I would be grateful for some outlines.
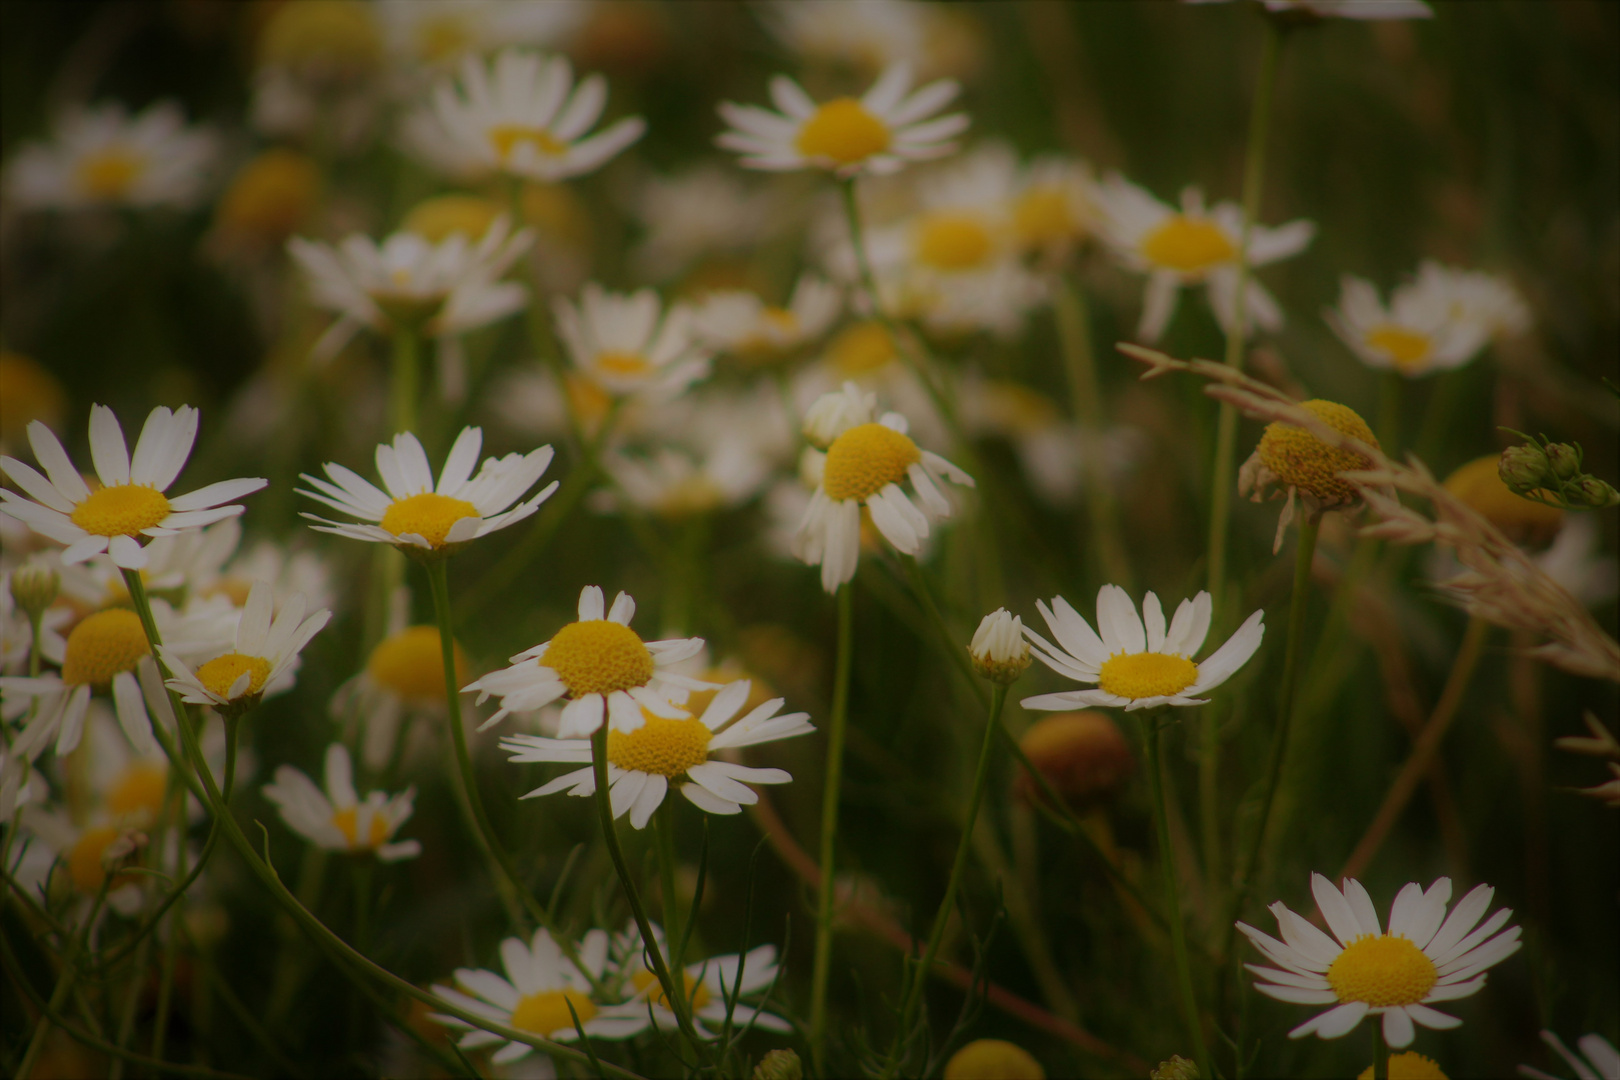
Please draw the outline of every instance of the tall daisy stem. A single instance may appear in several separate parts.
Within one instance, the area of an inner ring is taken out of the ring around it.
[[[1369,1025],[1373,1050],[1372,1080],[1389,1080],[1387,1051],[1382,1034],[1382,1024],[1376,1019]]]
[[[825,1045],[835,899],[835,851],[853,650],[853,583],[844,583],[837,592],[837,646],[833,706],[828,728],[828,743],[822,809],[819,858],[820,881],[812,985],[810,1040],[814,1070],[817,1075],[825,1075]]]
[[[921,961],[916,970],[901,1008],[895,1049],[884,1077],[894,1076],[901,1064],[900,1048],[910,1036],[911,1027],[944,935],[972,846],[972,836],[988,779],[991,750],[996,739],[1008,686],[998,683],[993,687],[989,712],[964,825],[949,877]]]
[[[686,929],[690,911],[683,916],[677,879],[677,854],[675,840],[675,806],[673,798],[667,796],[654,814],[654,826],[658,848],[664,928],[671,953],[670,966],[672,973],[684,972],[682,948],[686,938]],[[685,982],[684,977],[678,979],[677,992],[686,1001]]]
[[[392,338],[392,360],[389,385],[389,436],[403,432],[415,432],[417,424],[417,404],[419,393],[420,338],[413,329],[397,329]]]
[[[1150,784],[1162,872],[1165,908],[1170,930],[1180,999],[1185,1020],[1201,1076],[1215,1077],[1204,1038],[1202,1023],[1193,984],[1171,839],[1160,749],[1161,719],[1156,709],[1140,715],[1144,744],[1144,764]]]

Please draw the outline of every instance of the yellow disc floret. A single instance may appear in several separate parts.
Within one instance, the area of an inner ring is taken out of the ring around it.
[[[647,376],[653,369],[653,365],[641,355],[622,351],[604,351],[595,357],[594,366],[608,376],[633,378]]]
[[[420,702],[444,702],[447,698],[439,630],[433,626],[413,626],[386,638],[376,646],[367,662],[367,673],[376,684],[409,701]],[[458,687],[467,680],[467,664],[457,644],[454,655]]]
[[[260,63],[291,67],[317,78],[353,78],[374,67],[382,59],[383,45],[382,36],[369,4],[353,0],[303,0],[280,5],[267,23],[259,42]]]
[[[1489,455],[1467,463],[1456,470],[1444,482],[1445,489],[1516,541],[1545,541],[1558,531],[1563,522],[1563,510],[1532,501],[1515,493],[1499,478],[1499,456]]]
[[[245,673],[249,675],[247,687],[237,696],[248,697],[262,692],[271,670],[270,662],[264,658],[232,652],[206,662],[196,672],[198,681],[211,692],[223,698],[228,698],[232,687],[238,678]]]
[[[146,169],[145,159],[135,151],[114,145],[88,155],[77,164],[76,177],[80,187],[94,199],[113,200],[123,197]]]
[[[1231,261],[1237,255],[1236,247],[1223,230],[1208,219],[1173,215],[1146,235],[1141,242],[1141,252],[1150,263],[1186,274],[1199,274],[1219,264]]]
[[[668,719],[649,714],[644,711],[645,724],[633,733],[610,730],[608,736],[608,761],[622,769],[671,777],[682,775],[690,768],[708,760],[709,729],[698,718]]]
[[[483,237],[500,213],[500,208],[492,201],[477,196],[461,194],[449,194],[430,198],[419,203],[408,212],[401,226],[403,230],[417,234],[436,244],[459,231],[470,241]]]
[[[1012,227],[1014,235],[1020,243],[1031,247],[1051,244],[1078,237],[1084,230],[1081,222],[1071,209],[1068,196],[1061,188],[1054,186],[1036,186],[1028,189],[1015,200],[1012,209]]]
[[[488,137],[498,159],[503,163],[509,160],[518,146],[526,143],[534,148],[539,154],[547,156],[559,156],[567,151],[568,145],[557,138],[544,128],[528,127],[517,125],[494,125],[487,131]]]
[[[394,501],[385,513],[380,522],[381,527],[397,536],[412,534],[422,536],[433,548],[442,547],[449,529],[460,519],[479,516],[478,510],[471,502],[429,492],[414,495]]]
[[[239,170],[219,203],[216,216],[220,229],[233,236],[269,243],[279,243],[304,224],[315,207],[321,183],[319,170],[314,161],[305,155],[283,148],[273,148],[259,155]]]
[[[891,137],[888,127],[856,99],[844,97],[831,100],[820,106],[801,128],[795,139],[795,148],[805,157],[830,159],[841,165],[853,164],[889,148]]]
[[[143,823],[153,820],[161,808],[167,785],[168,767],[154,763],[137,761],[126,768],[116,777],[105,793],[104,804],[110,814],[120,819],[138,819]]]
[[[1266,426],[1257,451],[1262,462],[1284,484],[1294,487],[1329,506],[1355,502],[1360,495],[1354,485],[1336,475],[1339,471],[1365,469],[1371,464],[1363,456],[1326,444],[1308,431],[1278,421]],[[1347,406],[1319,399],[1301,402],[1302,407],[1332,428],[1378,448],[1378,441],[1362,418]]]
[[[67,637],[61,677],[67,685],[106,686],[118,674],[132,670],[142,658],[150,653],[150,645],[138,616],[128,609],[112,609],[95,613],[82,620]]]
[[[993,241],[985,222],[977,214],[955,211],[939,211],[925,215],[916,227],[914,234],[915,254],[920,263],[936,269],[951,271],[970,269],[983,263],[991,253]]]
[[[605,694],[645,685],[652,677],[655,666],[652,655],[638,635],[628,627],[610,620],[587,620],[565,625],[551,640],[539,663],[553,670],[575,699],[593,693]]]
[[[1373,328],[1365,335],[1365,344],[1370,348],[1386,354],[1397,369],[1404,373],[1415,374],[1421,371],[1432,350],[1432,342],[1429,336],[1397,325],[1383,324]]]
[[[652,988],[650,1000],[656,1005],[667,1009],[671,1008],[667,995],[653,973],[643,970],[632,976],[632,983],[638,992]],[[701,1008],[710,1001],[709,989],[692,974],[682,972],[686,996],[691,1009],[696,1010]]]
[[[106,849],[120,834],[120,830],[109,826],[98,826],[85,829],[68,853],[66,858],[70,879],[81,892],[93,893],[99,890],[105,880],[106,874],[102,862],[102,857]]]
[[[1435,1061],[1415,1052],[1405,1052],[1389,1056],[1386,1074],[1389,1080],[1449,1080]],[[1374,1069],[1369,1066],[1359,1074],[1357,1080],[1372,1080]]]
[[[373,813],[368,823],[367,834],[363,841],[359,836],[359,809],[356,805],[337,809],[331,819],[333,825],[344,835],[348,850],[372,850],[384,843],[388,838],[390,829],[386,819],[381,813]]]
[[[909,437],[880,423],[867,423],[849,429],[835,439],[828,450],[823,473],[823,485],[828,497],[837,500],[855,500],[863,502],[889,484],[898,482],[905,477],[909,467],[921,460],[921,452]]]
[[[156,526],[170,515],[169,500],[153,487],[134,484],[122,484],[99,488],[75,507],[70,516],[73,523],[89,534],[112,537],[122,535],[135,536],[145,529]]]
[[[827,355],[839,375],[846,378],[856,378],[877,370],[897,359],[899,355],[889,331],[879,322],[867,321],[854,324],[843,331],[831,342]]]
[[[965,1045],[948,1060],[943,1073],[945,1080],[1045,1080],[1046,1073],[1037,1060],[1024,1049],[1010,1042],[994,1039],[979,1039]]]
[[[1137,654],[1115,653],[1100,668],[1098,685],[1104,691],[1131,699],[1176,695],[1192,685],[1198,678],[1197,666],[1187,658],[1166,654],[1146,652]]]
[[[584,1024],[596,1015],[598,1008],[587,994],[573,990],[554,990],[523,996],[512,1012],[511,1027],[543,1035],[565,1030],[571,1033],[575,1032],[575,1021],[568,1008],[571,1004],[580,1024]]]
[[[1331,965],[1325,977],[1341,1002],[1362,1001],[1375,1008],[1408,1005],[1421,1002],[1437,982],[1438,974],[1434,963],[1405,936],[1362,935],[1351,942]]]

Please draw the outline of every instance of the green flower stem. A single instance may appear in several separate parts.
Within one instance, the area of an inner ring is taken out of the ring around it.
[[[671,789],[654,815],[654,827],[657,845],[665,936],[671,952],[669,962],[670,970],[676,981],[676,990],[688,1010],[682,949],[686,935],[686,920],[692,913],[683,918],[676,874],[677,860],[674,827],[675,805]]]
[[[151,1057],[162,1060],[166,1046],[172,1000],[174,978],[180,943],[177,925],[182,916],[183,908],[170,913],[170,929],[168,938],[164,943],[151,1053]],[[156,858],[161,866],[164,833],[169,829],[178,828],[176,873],[185,881],[187,873],[184,829],[185,823],[185,796],[171,776],[168,786],[173,793],[169,825],[155,837]]]
[[[1381,450],[1394,460],[1399,460],[1398,444],[1405,378],[1395,370],[1388,370],[1381,374],[1377,436]]]
[[[420,337],[414,330],[398,328],[392,338],[392,361],[389,384],[388,437],[404,432],[414,432],[418,426],[417,405],[419,395]]]
[[[837,647],[832,711],[829,721],[819,851],[820,878],[817,911],[817,926],[812,979],[810,1026],[810,1045],[815,1075],[825,1076],[827,999],[830,975],[835,901],[835,852],[853,651],[853,583],[844,583],[837,591]]]
[[[151,943],[151,938],[143,938],[138,948],[130,979],[125,989],[125,995],[115,1034],[116,1045],[120,1050],[127,1049],[133,1036],[137,1009],[146,984],[147,966]],[[116,1059],[109,1065],[107,1080],[119,1080],[123,1075],[124,1060]]]
[[[34,1033],[15,1074],[19,1080],[27,1080],[40,1054],[53,1023],[51,1014],[57,1012],[74,988],[78,972],[77,962],[79,954],[87,944],[89,935],[100,915],[113,874],[107,874],[103,881],[87,917],[79,932],[69,938],[62,960],[62,967],[51,996],[36,1025]]]
[[[1388,1052],[1382,1036],[1382,1024],[1376,1016],[1369,1025],[1373,1051],[1372,1080],[1389,1080],[1388,1071]]]
[[[1144,742],[1144,764],[1151,790],[1165,897],[1165,906],[1169,921],[1179,995],[1185,1020],[1201,1076],[1215,1077],[1203,1033],[1203,1028],[1192,979],[1183,917],[1181,911],[1174,855],[1171,841],[1160,747],[1160,710],[1150,710],[1139,716]]]
[[[1235,310],[1231,317],[1231,329],[1226,338],[1225,364],[1239,370],[1243,369],[1248,325],[1246,301],[1250,275],[1248,248],[1252,227],[1259,213],[1264,179],[1264,166],[1276,79],[1285,32],[1275,20],[1267,19],[1257,82],[1250,115],[1243,187],[1243,216],[1236,270]],[[1211,491],[1212,499],[1209,539],[1209,587],[1214,611],[1222,611],[1226,586],[1229,522],[1235,479],[1235,446],[1238,418],[1234,405],[1222,402],[1219,412],[1216,449]]]
[[[883,1076],[892,1077],[901,1063],[900,1047],[909,1037],[913,1020],[944,935],[972,846],[971,840],[988,779],[992,747],[995,741],[1007,692],[1007,686],[997,682],[992,688],[989,712],[963,829],[951,870],[926,946],[902,1005],[894,1050]]]
[[[694,1049],[706,1053],[705,1043],[695,1031],[684,993],[684,977],[678,985],[671,974],[645,912],[643,904],[618,840],[609,789],[607,752],[608,720],[604,717],[603,724],[591,735],[593,776],[595,785],[594,798],[608,851],[641,937],[644,952],[684,1035]]]
[[[1132,568],[1121,533],[1119,516],[1105,462],[1097,449],[1105,420],[1091,339],[1089,308],[1082,288],[1070,273],[1061,276],[1053,305],[1071,396],[1073,413],[1093,442],[1086,450],[1083,464],[1086,470],[1085,492],[1097,550],[1106,580],[1134,592]]]
[[[272,897],[351,980],[372,978],[396,993],[415,999],[439,1012],[463,1020],[474,1027],[535,1048],[555,1057],[582,1064],[590,1063],[590,1057],[579,1050],[494,1021],[439,998],[378,965],[332,932],[289,891],[272,865],[252,845],[229,810],[201,751],[188,709],[172,689],[168,694],[182,743],[183,755],[158,725],[153,732],[172,761],[184,761],[190,766],[184,779],[224,829],[226,837],[251,872]],[[136,611],[154,648],[161,642],[141,580],[136,572],[126,571],[124,575]],[[600,1071],[631,1080],[644,1080],[637,1074],[607,1061],[594,1065]],[[166,681],[172,674],[160,658],[158,668]]]

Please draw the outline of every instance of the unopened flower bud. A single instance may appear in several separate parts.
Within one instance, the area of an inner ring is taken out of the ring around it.
[[[1539,446],[1532,444],[1524,444],[1510,447],[1503,451],[1498,463],[1498,474],[1503,483],[1516,492],[1522,492],[1539,488],[1546,482],[1548,467],[1547,458]]]
[[[803,434],[814,444],[824,449],[845,431],[856,426],[872,422],[876,403],[876,395],[862,392],[854,382],[845,382],[841,391],[824,394],[813,403],[807,412],[802,427]]]
[[[972,639],[969,649],[974,668],[984,678],[1006,686],[1016,681],[1031,664],[1028,643],[1024,640],[1021,620],[1003,608],[983,618]]]
[[[1196,1062],[1174,1054],[1171,1059],[1163,1062],[1149,1073],[1150,1080],[1200,1080],[1201,1074]]]
[[[943,1074],[944,1080],[1045,1080],[1046,1074],[1039,1062],[1024,1049],[1010,1042],[994,1039],[979,1039],[967,1044],[955,1053],[946,1065]]]
[[[756,1067],[752,1075],[752,1080],[800,1080],[803,1076],[803,1065],[797,1054],[792,1049],[776,1049],[768,1052]]]
[[[1605,508],[1620,504],[1620,494],[1614,487],[1594,476],[1586,475],[1576,483],[1565,487],[1563,493],[1570,503],[1593,508]]]
[[[1032,725],[1019,739],[1020,749],[1058,795],[1076,812],[1086,812],[1109,800],[1135,771],[1136,763],[1129,746],[1113,719],[1098,710],[1051,714]],[[1015,781],[1015,791],[1028,801],[1040,797],[1035,782],[1022,770]]]
[[[17,606],[26,613],[31,620],[38,619],[57,597],[60,589],[60,576],[53,568],[41,562],[29,562],[13,571],[10,580],[10,593]]]
[[[1567,444],[1549,444],[1543,449],[1548,469],[1552,476],[1560,480],[1573,480],[1581,475],[1581,454],[1577,447]]]

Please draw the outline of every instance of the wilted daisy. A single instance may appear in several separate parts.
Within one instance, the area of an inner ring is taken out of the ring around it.
[[[1548,1030],[1542,1030],[1541,1037],[1575,1072],[1578,1080],[1620,1080],[1620,1050],[1597,1033],[1582,1036],[1577,1042],[1581,1055],[1575,1054],[1566,1047],[1556,1034]],[[1518,1069],[1519,1074],[1532,1080],[1556,1080],[1552,1075],[1522,1064]]]
[[[814,274],[801,276],[786,307],[769,305],[757,294],[747,290],[722,290],[708,294],[696,309],[692,321],[695,334],[715,349],[754,363],[773,362],[821,338],[836,320],[842,308],[842,291]]]
[[[266,798],[277,805],[287,826],[322,849],[358,854],[371,854],[383,862],[393,862],[419,855],[422,847],[417,840],[393,842],[394,833],[413,815],[414,787],[392,797],[374,789],[362,803],[354,787],[349,753],[341,743],[332,743],[325,752],[324,793],[301,770],[284,765],[277,768],[273,782],[262,789]]]
[[[107,406],[92,405],[90,425],[91,454],[101,486],[92,492],[51,430],[37,420],[28,427],[30,444],[46,475],[14,458],[0,455],[0,466],[34,501],[25,500],[9,490],[0,489],[0,511],[25,523],[35,531],[68,546],[61,560],[70,565],[105,551],[120,568],[140,570],[148,560],[138,536],[158,537],[195,529],[244,512],[241,505],[222,505],[266,486],[263,478],[243,478],[217,482],[170,500],[164,493],[185,465],[196,435],[199,411],[187,405],[175,411],[160,406],[149,413],[131,460],[117,416]]]
[[[305,474],[300,477],[318,490],[299,493],[372,524],[331,522],[306,512],[302,516],[321,523],[315,530],[367,541],[393,544],[408,552],[449,554],[461,545],[527,518],[559,487],[555,480],[530,499],[507,510],[540,479],[554,455],[549,445],[524,455],[513,452],[502,458],[486,458],[476,475],[472,474],[481,448],[481,428],[464,427],[451,449],[435,486],[431,468],[420,442],[409,432],[396,434],[392,445],[380,444],[376,451],[376,466],[387,490],[386,494],[344,466],[330,462],[323,465],[332,482]]]
[[[1207,703],[1196,696],[1223,684],[1254,655],[1264,637],[1263,611],[1255,611],[1223,645],[1200,663],[1190,659],[1203,645],[1213,615],[1208,591],[1180,603],[1168,627],[1158,597],[1150,591],[1145,595],[1140,616],[1124,588],[1105,584],[1097,595],[1097,631],[1060,596],[1054,597],[1050,608],[1037,600],[1037,607],[1059,645],[1053,644],[1028,627],[1023,628],[1042,662],[1063,676],[1099,686],[1094,690],[1067,691],[1022,699],[1024,708],[1055,711],[1095,706],[1124,707],[1127,711],[1171,705],[1188,706]]]
[[[742,1003],[741,997],[751,997],[770,990],[778,978],[775,946],[761,945],[740,956],[735,954],[709,958],[686,965],[682,973],[686,998],[693,1020],[718,1030],[729,1022],[736,1031],[752,1026],[769,1031],[792,1032],[792,1024],[759,1006]],[[611,953],[625,982],[624,988],[644,1017],[650,1012],[659,1029],[675,1030],[679,1022],[656,975],[647,967],[641,934],[633,922],[623,933],[615,936]],[[662,928],[650,923],[657,949],[668,959],[670,951]]]
[[[678,708],[673,716],[644,711],[645,724],[634,731],[609,730],[607,747],[611,807],[615,818],[628,813],[633,827],[641,830],[662,803],[670,785],[684,778],[677,788],[691,803],[712,814],[734,814],[758,801],[758,795],[745,785],[789,783],[791,775],[782,769],[749,767],[711,757],[717,751],[789,738],[813,732],[806,712],[776,715],[784,700],[779,698],[764,702],[731,724],[750,696],[751,681],[739,679],[715,693],[699,717]],[[551,739],[534,736],[511,736],[501,741],[512,762],[586,763],[586,767],[561,776],[524,795],[524,799],[564,791],[583,798],[596,792],[589,739]]]
[[[362,326],[380,333],[416,332],[446,341],[524,308],[529,296],[523,284],[498,280],[533,241],[533,231],[526,229],[512,235],[507,217],[498,217],[476,242],[458,231],[435,243],[413,232],[395,232],[380,244],[355,232],[335,246],[294,236],[287,249],[307,275],[315,303],[341,315],[314,345],[314,356],[328,358],[336,354]]]
[[[578,305],[564,297],[554,298],[553,309],[559,334],[577,371],[614,396],[650,391],[676,392],[709,372],[709,352],[698,343],[692,331],[690,308],[677,302],[664,311],[657,294],[649,288],[630,294],[608,292],[595,282],[585,284]]]
[[[119,102],[67,110],[55,122],[52,141],[22,146],[7,169],[6,195],[20,207],[76,209],[99,206],[150,207],[164,205],[185,208],[197,203],[218,150],[217,136],[205,129],[187,127],[181,109],[173,102],[163,100],[131,118]]]
[[[860,547],[861,511],[864,506],[877,530],[902,554],[916,555],[930,530],[930,524],[951,516],[952,508],[938,487],[945,480],[971,487],[974,479],[943,457],[918,447],[908,436],[906,418],[891,412],[872,421],[874,397],[862,393],[854,383],[846,383],[842,391],[820,398],[806,417],[805,432],[813,441],[828,444],[826,454],[819,462],[819,481],[795,537],[796,554],[809,565],[820,565],[822,586],[829,594],[854,577]],[[910,496],[899,485],[909,479],[913,491]]]
[[[1269,12],[1278,15],[1290,15],[1319,18],[1340,18],[1364,20],[1397,20],[1432,17],[1433,11],[1424,0],[1259,0]],[[1192,4],[1224,3],[1229,0],[1183,0]]]
[[[560,738],[588,738],[607,719],[612,729],[628,734],[642,728],[648,714],[666,719],[681,719],[686,712],[670,702],[670,694],[716,688],[713,684],[677,673],[672,667],[702,650],[702,638],[674,639],[645,642],[629,626],[636,604],[628,594],[619,592],[610,610],[604,611],[604,595],[599,586],[586,586],[580,594],[577,621],[565,625],[549,641],[511,657],[512,666],[491,673],[464,687],[463,692],[479,691],[479,704],[492,695],[501,698],[501,707],[480,729],[488,728],[513,711],[533,711],[567,695],[558,732]]]
[[[1381,926],[1369,894],[1355,879],[1345,879],[1342,894],[1325,876],[1312,874],[1312,891],[1332,938],[1279,902],[1270,906],[1284,938],[1280,941],[1240,921],[1236,925],[1277,968],[1245,965],[1262,978],[1255,989],[1280,1000],[1303,1005],[1335,1005],[1288,1033],[1291,1039],[1314,1033],[1325,1040],[1346,1035],[1367,1015],[1381,1015],[1384,1043],[1397,1049],[1409,1045],[1414,1037],[1414,1023],[1437,1030],[1458,1027],[1462,1022],[1428,1005],[1473,995],[1485,985],[1485,971],[1520,949],[1520,928],[1501,929],[1512,913],[1502,908],[1476,928],[1490,904],[1495,889],[1477,885],[1446,915],[1452,889],[1450,878],[1440,878],[1426,890],[1414,882],[1403,887],[1392,905],[1387,934]]]
[[[952,139],[970,124],[965,112],[929,119],[956,96],[960,87],[952,80],[941,79],[909,93],[913,79],[911,65],[898,61],[887,68],[863,98],[839,97],[817,105],[794,80],[782,74],[771,79],[770,94],[780,114],[757,106],[722,102],[718,109],[731,128],[716,139],[718,146],[738,152],[745,167],[771,171],[790,171],[809,168],[825,169],[842,178],[864,173],[880,175],[897,172],[909,162],[945,157],[956,149]]]
[[[1370,282],[1347,274],[1342,280],[1339,304],[1325,313],[1325,320],[1360,359],[1370,367],[1394,371],[1411,379],[1459,367],[1473,359],[1491,338],[1491,326],[1469,308],[1457,302],[1448,281],[1434,273],[1420,273],[1417,279],[1393,290],[1387,310]],[[1437,264],[1425,263],[1425,270]]]
[[[1172,319],[1181,287],[1206,283],[1212,308],[1224,331],[1234,327],[1237,308],[1237,265],[1244,218],[1240,206],[1228,200],[1206,209],[1200,188],[1184,188],[1179,211],[1117,174],[1110,174],[1093,190],[1099,213],[1098,232],[1127,267],[1150,275],[1137,334],[1144,342],[1156,341]],[[1302,252],[1314,236],[1315,224],[1299,220],[1274,228],[1254,224],[1250,227],[1247,262],[1251,270]],[[1248,324],[1273,331],[1282,324],[1282,312],[1268,292],[1251,275],[1246,293]]]
[[[583,970],[568,960],[544,928],[537,930],[530,944],[515,937],[504,939],[499,947],[506,978],[488,969],[457,969],[453,977],[465,993],[437,984],[432,991],[444,1001],[499,1024],[559,1042],[574,1041],[582,1028],[586,1036],[602,1038],[628,1038],[647,1028],[646,1008],[599,1002],[593,995],[592,980],[601,981],[609,952],[608,934],[598,929],[584,934],[576,953]],[[457,1043],[463,1050],[505,1043],[490,1059],[497,1064],[512,1063],[534,1052],[528,1044],[508,1041],[498,1034],[474,1029]],[[435,1014],[436,1021],[459,1029],[473,1029],[471,1024],[450,1015]]]
[[[160,645],[159,653],[173,674],[166,684],[186,701],[228,710],[255,703],[260,697],[290,689],[302,649],[328,622],[332,612],[322,608],[304,618],[304,596],[296,594],[284,603],[272,622],[274,593],[268,582],[255,582],[240,616],[233,648],[200,664],[194,671],[176,650]]]
[[[488,62],[476,56],[463,57],[459,81],[446,78],[435,87],[431,102],[406,120],[406,143],[428,163],[460,177],[500,172],[528,179],[554,181],[592,172],[639,138],[646,128],[641,117],[625,117],[591,136],[586,134],[603,113],[608,87],[601,75],[591,75],[575,85],[569,59],[521,49],[507,49]]]
[[[1274,552],[1280,548],[1286,528],[1294,518],[1296,496],[1302,499],[1313,521],[1326,511],[1354,506],[1361,501],[1360,489],[1338,473],[1367,469],[1372,464],[1366,456],[1328,444],[1303,428],[1275,420],[1266,427],[1254,453],[1242,464],[1238,480],[1239,493],[1258,503],[1267,495],[1287,498],[1274,538]],[[1298,404],[1330,428],[1379,449],[1379,442],[1361,416],[1347,406],[1321,399],[1311,399]]]

